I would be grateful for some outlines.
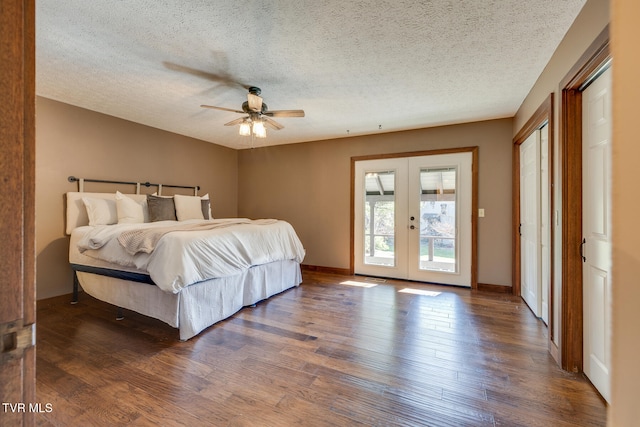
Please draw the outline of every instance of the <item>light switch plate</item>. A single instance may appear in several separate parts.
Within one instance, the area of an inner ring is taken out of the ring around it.
[[[478,209],[478,217],[485,217],[485,210],[483,208],[479,208],[481,209]]]

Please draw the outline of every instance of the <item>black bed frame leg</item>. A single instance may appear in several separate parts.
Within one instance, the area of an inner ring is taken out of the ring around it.
[[[79,283],[76,270],[73,270],[73,290],[71,304],[77,304],[78,302],[78,293]]]
[[[123,311],[121,307],[117,307],[116,318],[116,320],[123,320],[124,318],[124,316]]]

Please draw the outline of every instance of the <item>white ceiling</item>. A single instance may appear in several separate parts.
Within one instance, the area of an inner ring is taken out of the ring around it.
[[[176,133],[238,149],[268,144],[281,144],[394,131],[513,116],[586,0],[402,0],[314,1],[258,0],[240,1],[218,0],[37,0],[36,5],[37,95]],[[269,130],[265,141],[238,136],[238,127],[222,126],[241,114],[201,108],[202,103],[240,110],[250,85],[261,87],[263,98],[271,110],[305,109],[306,118],[277,118],[285,128],[279,131]]]

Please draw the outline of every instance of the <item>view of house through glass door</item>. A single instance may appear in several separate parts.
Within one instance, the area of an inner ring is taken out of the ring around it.
[[[418,265],[421,270],[432,270],[450,272],[457,272],[456,241],[456,185],[457,167],[420,168],[420,184],[419,223],[419,251],[420,255]],[[411,227],[415,221],[410,217]]]
[[[355,273],[360,274],[425,281],[429,282],[470,286],[471,234],[471,173],[472,153],[462,153],[356,161],[354,218],[355,226]]]

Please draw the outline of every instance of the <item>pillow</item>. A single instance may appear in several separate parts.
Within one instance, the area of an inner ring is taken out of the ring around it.
[[[116,201],[114,200],[99,198],[83,197],[82,200],[85,206],[89,220],[89,225],[93,226],[98,225],[109,225],[118,223],[118,218],[116,205]]]
[[[211,206],[209,196],[210,195],[206,194],[205,195],[201,197],[201,207],[204,219],[206,220],[213,219],[211,211]]]
[[[139,202],[128,197],[117,191],[115,196],[117,213],[118,223],[141,223],[145,222],[144,207],[144,202]]]
[[[206,199],[201,199],[201,210],[203,215],[203,219],[207,220],[211,219],[210,210],[210,200]]]
[[[202,198],[197,196],[174,195],[175,208],[178,221],[182,221],[192,219],[199,219],[203,220],[204,218],[202,206]]]
[[[149,221],[152,222],[167,220],[177,221],[174,199],[171,197],[165,197],[153,195],[147,195],[147,200],[149,215]]]

